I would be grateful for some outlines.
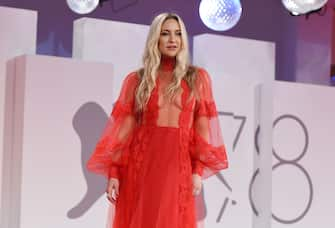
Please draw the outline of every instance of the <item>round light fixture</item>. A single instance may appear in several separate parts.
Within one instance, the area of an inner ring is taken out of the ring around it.
[[[282,0],[282,3],[286,9],[292,13],[294,15],[299,15],[306,14],[313,11],[317,10],[321,8],[326,4],[328,0]]]
[[[81,14],[86,14],[90,13],[97,8],[98,4],[99,4],[99,0],[67,0],[67,3],[70,9],[76,13]]]
[[[230,29],[236,25],[240,19],[242,13],[242,9],[241,4],[239,0],[202,0],[199,7],[199,11],[200,17],[204,24],[209,28],[216,31],[225,31]]]

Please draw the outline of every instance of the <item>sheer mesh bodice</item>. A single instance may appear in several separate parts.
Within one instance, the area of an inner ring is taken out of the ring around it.
[[[168,202],[175,202],[178,212],[176,216],[176,228],[195,228],[194,202],[192,195],[191,173],[197,173],[204,179],[228,167],[227,157],[222,138],[218,115],[212,93],[210,77],[204,69],[198,68],[195,76],[193,94],[187,82],[182,78],[180,88],[172,103],[164,95],[164,89],[172,82],[174,62],[166,59],[162,63],[161,68],[156,78],[156,85],[152,92],[145,110],[140,114],[135,111],[135,91],[140,81],[138,73],[134,72],[129,74],[124,80],[120,94],[111,114],[105,129],[87,165],[89,170],[110,177],[118,178],[120,182],[120,195],[114,228],[142,227],[133,223],[145,225],[149,228],[149,224],[139,221],[145,217],[141,212],[141,216],[137,213],[133,214],[133,210],[141,211],[145,201],[145,194],[137,189],[145,189],[145,183],[149,181],[156,183],[161,181],[160,177],[152,176],[154,172],[161,173],[161,178],[168,180],[171,176],[171,183],[167,186],[176,185],[176,189],[170,189],[168,194],[172,196],[175,191],[175,197]],[[156,214],[155,227],[166,227],[158,224],[164,220],[158,220]],[[171,211],[173,206],[165,206],[167,210]],[[170,170],[164,175],[164,169]],[[163,192],[162,188],[156,192]],[[158,165],[152,167],[152,163]],[[146,212],[150,209],[142,209]]]

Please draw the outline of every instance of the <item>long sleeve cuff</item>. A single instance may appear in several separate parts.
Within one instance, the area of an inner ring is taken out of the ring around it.
[[[192,172],[194,174],[198,174],[200,176],[204,175],[203,174],[204,167],[200,161],[195,161],[194,163],[193,161]]]
[[[109,180],[110,178],[114,178],[119,179],[119,168],[116,166],[111,166],[111,169],[110,167],[108,176]]]

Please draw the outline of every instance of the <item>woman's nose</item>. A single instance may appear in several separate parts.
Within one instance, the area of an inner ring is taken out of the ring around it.
[[[175,34],[174,36],[173,34],[169,36],[169,42],[174,42],[176,39]]]

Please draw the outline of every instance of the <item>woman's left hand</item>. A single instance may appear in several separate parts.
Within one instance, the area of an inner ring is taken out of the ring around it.
[[[193,186],[193,195],[195,195],[195,196],[200,194],[202,186],[202,181],[201,176],[197,174],[193,174],[192,176]]]

